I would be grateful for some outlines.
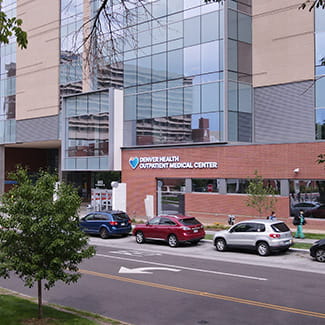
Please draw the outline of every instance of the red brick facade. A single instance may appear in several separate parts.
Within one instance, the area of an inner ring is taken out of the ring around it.
[[[216,145],[146,149],[123,149],[122,160],[122,182],[127,183],[127,210],[130,216],[145,216],[144,200],[148,194],[153,195],[156,202],[156,178],[240,178],[245,179],[254,176],[255,171],[265,179],[299,179],[304,180],[325,179],[325,167],[316,163],[317,156],[325,151],[325,142],[319,143],[276,144],[264,145]],[[234,214],[238,219],[256,216],[256,211],[246,206],[246,196],[239,194],[197,193],[185,193],[185,214],[196,216],[209,223],[218,222],[225,222],[228,214]],[[181,162],[218,162],[218,168],[192,169],[151,169],[131,168],[129,161],[133,157],[161,157],[164,156],[178,156]],[[278,196],[276,211],[279,217],[287,220],[289,213],[289,197]],[[325,230],[325,220],[310,220],[312,225],[324,224]],[[293,173],[295,168],[299,168],[299,173]]]

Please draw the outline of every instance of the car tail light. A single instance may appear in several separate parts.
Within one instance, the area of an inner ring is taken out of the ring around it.
[[[111,224],[109,225],[116,226],[118,225],[118,222],[116,221],[110,221],[109,223]]]
[[[274,238],[280,238],[281,237],[280,234],[269,234],[269,237]]]
[[[132,223],[131,219],[129,219],[128,222],[130,225]]]
[[[182,229],[186,231],[188,231],[192,229],[189,227],[183,226]]]

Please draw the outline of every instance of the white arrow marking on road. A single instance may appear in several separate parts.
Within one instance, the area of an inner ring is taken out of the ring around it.
[[[134,269],[124,267],[122,266],[119,271],[119,273],[123,273],[142,274],[152,274],[151,270],[152,271],[161,271],[159,270],[165,271],[178,272],[181,270],[177,269],[161,267],[148,267],[132,268]]]
[[[157,265],[169,267],[172,266],[172,267],[176,267],[183,270],[195,271],[205,273],[209,273],[213,274],[220,275],[235,277],[249,279],[262,281],[266,281],[269,279],[265,278],[261,278],[252,276],[238,274],[234,274],[228,273],[209,270],[199,269],[186,267],[175,265],[171,265],[160,263],[142,260],[138,260],[124,257],[119,257],[111,255],[108,255],[96,253],[96,256],[115,259],[124,260],[140,263],[144,263],[153,265]]]

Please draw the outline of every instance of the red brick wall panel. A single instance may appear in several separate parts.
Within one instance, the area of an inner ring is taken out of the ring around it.
[[[122,181],[127,184],[127,210],[130,215],[145,216],[144,200],[148,194],[156,196],[156,178],[163,178],[253,178],[256,170],[263,178],[278,179],[325,179],[325,167],[316,163],[318,154],[325,152],[325,142],[317,142],[313,143],[274,144],[262,145],[217,145],[178,147],[145,149],[122,149]],[[216,214],[221,218],[226,218],[229,213],[244,217],[256,215],[255,211],[245,205],[245,195],[227,195],[200,193],[187,193],[185,199],[186,213],[194,213],[203,216],[210,216],[214,221]],[[213,161],[218,162],[218,169],[142,169],[138,168],[132,169],[129,164],[129,158],[134,157],[155,157],[179,156],[182,162]],[[276,211],[279,217],[287,218],[289,213],[289,198],[279,196]],[[294,168],[299,168],[298,175],[293,172]]]

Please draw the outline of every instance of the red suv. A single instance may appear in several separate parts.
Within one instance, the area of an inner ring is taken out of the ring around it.
[[[205,237],[205,233],[203,225],[199,221],[193,217],[178,215],[164,215],[155,217],[150,220],[145,224],[137,224],[133,230],[133,234],[136,238],[136,242],[140,244],[145,242],[147,238],[148,239],[163,240],[168,242],[169,246],[173,247],[177,247],[181,242],[189,242],[196,244]]]

